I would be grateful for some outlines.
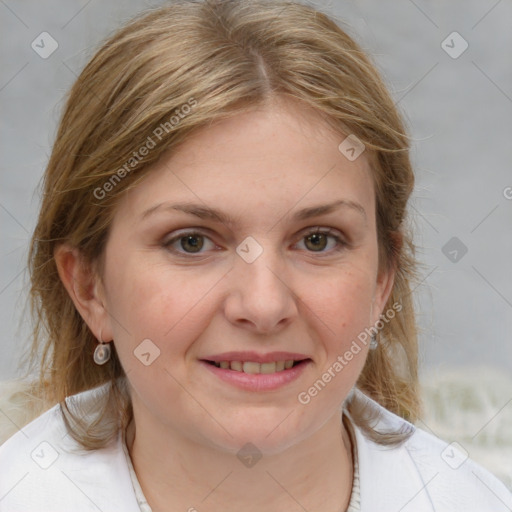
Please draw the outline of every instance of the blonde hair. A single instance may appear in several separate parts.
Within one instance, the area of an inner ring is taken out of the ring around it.
[[[40,388],[52,391],[49,401],[62,403],[70,433],[88,450],[106,445],[133,416],[125,376],[114,348],[111,360],[104,367],[93,363],[93,351],[98,342],[76,309],[58,275],[53,250],[64,241],[79,249],[86,261],[102,272],[102,258],[116,206],[125,192],[137,185],[164,151],[172,150],[199,128],[255,108],[277,97],[289,98],[318,112],[340,135],[355,134],[364,144],[372,166],[375,189],[380,268],[394,267],[397,275],[386,308],[398,302],[402,310],[379,331],[380,345],[370,352],[357,384],[361,390],[389,410],[413,422],[419,411],[417,360],[417,333],[410,285],[415,276],[414,245],[405,225],[406,205],[413,188],[414,178],[409,157],[409,143],[402,121],[379,74],[361,48],[332,19],[312,7],[289,1],[203,1],[183,0],[149,11],[132,20],[106,41],[84,69],[69,93],[44,179],[42,205],[30,248],[31,306],[34,321],[32,364],[40,367]],[[92,420],[82,420],[65,407],[65,397],[110,382],[105,400],[99,402]],[[347,405],[355,421],[369,437],[385,445],[405,439],[403,433],[380,435],[363,408],[352,402]],[[148,137],[157,142],[150,150],[134,157],[134,150],[149,144]]]

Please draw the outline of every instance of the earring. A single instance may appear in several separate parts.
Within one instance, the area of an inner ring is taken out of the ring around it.
[[[94,362],[98,365],[102,365],[106,363],[110,359],[111,355],[111,348],[110,343],[105,343],[102,339],[101,331],[100,329],[99,343],[96,347],[94,353]]]
[[[374,350],[378,348],[379,343],[377,339],[375,334],[373,334],[371,338],[370,345],[370,347],[369,345],[370,350]]]

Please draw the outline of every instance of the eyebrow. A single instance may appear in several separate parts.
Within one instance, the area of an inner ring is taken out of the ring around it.
[[[179,211],[190,214],[202,219],[206,219],[216,221],[230,227],[235,226],[239,220],[219,210],[199,204],[189,203],[175,203],[175,204],[163,202],[156,205],[144,211],[141,216],[141,221],[155,213],[164,210]],[[363,218],[366,224],[367,216],[364,207],[359,203],[350,200],[342,199],[331,203],[304,208],[294,213],[291,220],[298,221],[305,220],[309,218],[331,213],[343,207],[348,208],[359,213]]]

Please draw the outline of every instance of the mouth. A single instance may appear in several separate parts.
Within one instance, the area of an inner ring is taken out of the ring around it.
[[[214,378],[245,391],[256,392],[274,392],[288,385],[300,378],[307,371],[308,367],[314,364],[312,359],[307,354],[287,351],[279,351],[263,353],[256,351],[230,351],[217,354],[208,355],[200,359],[200,363]]]
[[[199,360],[204,367],[214,378],[245,391],[252,392],[275,392],[299,379],[313,363],[312,358],[298,358],[305,356],[294,355],[293,359],[282,359],[283,355],[272,355],[260,356],[253,354],[242,360],[241,354],[231,354],[233,358],[229,358],[227,353],[220,356],[212,356],[216,359],[209,358]],[[254,361],[259,357],[260,361]],[[289,353],[285,355],[290,357]]]
[[[312,360],[309,357],[304,359],[288,359],[262,363],[254,361],[243,361],[235,360],[231,361],[227,360],[218,361],[208,360],[202,360],[205,362],[215,367],[236,372],[242,372],[248,374],[272,374],[284,372]]]

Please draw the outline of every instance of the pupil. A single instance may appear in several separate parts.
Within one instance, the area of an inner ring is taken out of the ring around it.
[[[326,239],[325,235],[320,233],[315,233],[317,234],[308,235],[307,240],[313,243],[313,249],[316,250],[325,248],[325,245]]]
[[[201,249],[203,245],[203,241],[199,241],[200,237],[201,236],[187,236],[182,238],[182,240],[181,244],[183,249],[186,250],[191,248],[193,250],[187,251],[190,252],[197,252]],[[188,243],[189,247],[185,247]]]

